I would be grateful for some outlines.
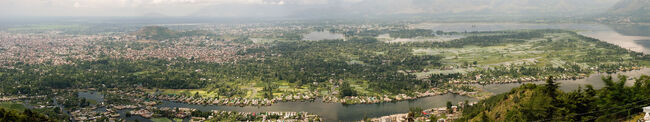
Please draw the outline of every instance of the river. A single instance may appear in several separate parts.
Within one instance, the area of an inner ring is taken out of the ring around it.
[[[271,106],[264,106],[260,107],[254,106],[241,107],[231,106],[205,105],[197,105],[165,101],[157,107],[181,107],[194,108],[205,111],[214,110],[248,112],[264,112],[268,111],[279,112],[289,112],[294,111],[299,112],[303,111],[313,113],[319,115],[327,121],[333,121],[337,120],[346,121],[354,121],[362,119],[364,115],[368,117],[376,117],[400,113],[406,113],[412,107],[429,108],[445,106],[447,101],[451,101],[453,103],[461,102],[466,100],[471,101],[475,101],[477,100],[469,97],[450,94],[429,97],[408,101],[404,101],[376,104],[363,104],[345,105],[338,103],[328,103],[320,102],[320,100],[316,100],[313,102],[282,102],[276,103]]]

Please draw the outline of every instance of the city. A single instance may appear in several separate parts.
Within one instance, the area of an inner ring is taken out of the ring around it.
[[[188,1],[162,0],[123,1],[114,3],[109,0],[87,1],[70,0],[45,2],[36,0],[16,1],[0,1],[0,7],[10,11],[0,12],[0,38],[0,121],[109,121],[113,122],[150,121],[158,122],[181,121],[324,121],[416,122],[567,121],[650,121],[650,67],[650,14],[648,0],[607,0],[529,1],[509,2],[496,0],[475,2],[442,0],[405,1],[333,0],[264,0],[244,2],[231,0],[192,0]],[[19,11],[36,7],[30,5],[42,5],[42,9]],[[132,15],[141,12],[147,15]]]

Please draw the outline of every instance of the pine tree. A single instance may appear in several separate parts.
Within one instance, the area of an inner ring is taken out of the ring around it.
[[[549,76],[547,80],[546,81],[546,86],[544,90],[546,91],[544,91],[551,99],[551,103],[557,103],[557,95],[558,97],[557,89],[559,88],[559,84],[554,81],[552,76]],[[556,104],[551,104],[546,110],[546,118],[553,118],[553,116],[556,110]]]

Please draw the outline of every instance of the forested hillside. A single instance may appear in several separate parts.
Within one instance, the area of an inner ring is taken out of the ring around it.
[[[610,121],[608,122],[626,120],[630,117],[642,112],[641,108],[650,105],[650,76],[642,76],[636,79],[633,86],[625,86],[627,77],[623,76],[618,76],[619,81],[614,81],[611,76],[602,78],[606,85],[604,88],[597,90],[590,86],[570,92],[563,92],[558,89],[559,84],[551,80],[547,80],[545,85],[526,84],[514,89],[507,93],[497,95],[481,101],[477,104],[464,110],[463,117],[458,121],[481,121],[485,122],[492,121]]]

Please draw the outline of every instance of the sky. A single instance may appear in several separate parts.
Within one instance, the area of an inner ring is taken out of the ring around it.
[[[142,16],[197,16],[220,17],[285,17],[308,16],[375,16],[399,14],[466,14],[470,13],[477,14],[548,14],[552,15],[575,14],[591,14],[604,11],[620,0],[0,0],[0,16],[10,17],[15,16],[58,16],[91,17],[112,17],[117,16],[121,17]]]

